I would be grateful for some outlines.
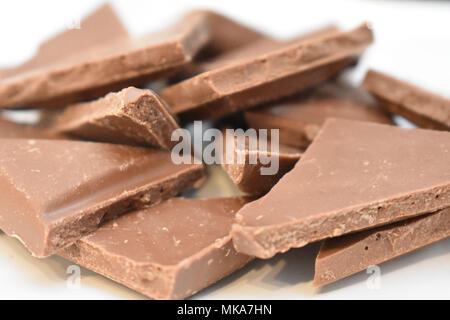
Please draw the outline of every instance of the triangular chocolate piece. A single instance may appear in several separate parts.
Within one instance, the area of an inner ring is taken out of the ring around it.
[[[0,139],[0,201],[2,205],[0,209],[0,229],[12,236],[18,237],[35,256],[44,257],[77,240],[82,236],[97,229],[102,220],[109,219],[139,206],[157,203],[163,199],[170,197],[191,186],[203,176],[203,165],[177,165],[172,162],[170,153],[156,150],[108,144],[59,140],[42,140]]]
[[[164,149],[168,149],[175,143],[171,141],[172,132],[179,127],[176,121],[170,113],[162,100],[151,90],[144,90],[130,87],[115,93],[111,93],[100,99],[90,102],[73,105],[68,107],[61,113],[56,115],[52,129],[55,133],[66,134],[94,141],[106,142],[155,147]]]
[[[410,219],[386,226],[327,240],[323,244],[316,260],[314,286],[323,286],[339,280],[361,271],[365,270],[371,266],[377,265],[444,239],[450,237],[450,207],[434,213]]]
[[[301,247],[311,242],[389,223],[445,208],[450,206],[450,133],[437,131],[418,129],[404,129],[392,126],[347,120],[329,119],[294,169],[283,177],[277,185],[265,196],[243,208],[237,216],[238,223],[233,226],[233,237],[235,245],[239,251],[260,257],[267,258],[295,247]]]

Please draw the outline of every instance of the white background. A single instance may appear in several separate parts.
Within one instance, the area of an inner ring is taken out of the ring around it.
[[[335,23],[345,28],[351,28],[365,21],[371,22],[375,32],[376,41],[352,75],[354,83],[361,81],[368,67],[376,68],[412,82],[437,93],[450,97],[450,2],[410,1],[248,1],[238,0],[218,1],[120,0],[111,2],[131,33],[140,35],[161,29],[169,25],[190,8],[211,8],[277,37],[286,38],[325,24]],[[314,259],[318,249],[316,244],[280,255],[269,261],[255,261],[243,269],[193,297],[199,299],[205,298],[218,299],[312,299],[335,298],[339,299],[356,298],[450,298],[450,238],[381,266],[381,285],[379,290],[370,290],[365,281],[371,276],[363,272],[321,289],[314,288],[311,284],[314,271]],[[81,286],[77,288],[68,287],[66,269],[71,264],[58,257],[40,260],[31,257],[17,241],[0,233],[0,298],[59,299],[100,299],[145,298],[137,293],[85,269],[81,269]],[[64,28],[68,24],[98,6],[102,1],[45,1],[15,1],[0,1],[0,67],[7,67],[24,61],[32,56],[40,42]],[[220,184],[225,195],[230,193],[232,189],[225,177]]]

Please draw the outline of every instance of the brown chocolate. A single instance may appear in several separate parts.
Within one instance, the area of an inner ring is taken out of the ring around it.
[[[355,62],[356,58],[372,41],[372,31],[365,25],[352,31],[334,33],[305,41],[300,40],[295,44],[283,44],[262,52],[258,50],[258,54],[248,54],[250,49],[244,48],[245,54],[239,59],[235,59],[223,66],[204,73],[169,87],[161,91],[160,95],[165,100],[175,113],[182,113],[185,118],[201,118],[210,117],[215,118],[265,102],[295,93],[300,90],[322,82],[347,66]]]
[[[242,145],[238,142],[238,138],[233,136],[231,145],[233,147],[229,150],[226,146],[228,138],[224,140],[223,151],[223,162],[222,166],[232,180],[242,192],[251,195],[258,195],[266,193],[279,181],[282,176],[292,169],[303,153],[299,150],[288,146],[280,145],[277,153],[272,152],[270,144],[266,147],[262,148],[257,139],[246,139]],[[262,167],[267,167],[268,165],[261,162],[261,158],[269,159],[278,163],[278,170],[276,174],[270,175],[264,175],[260,172]],[[251,143],[250,140],[257,140]],[[228,158],[233,161],[227,161]],[[243,159],[243,161],[238,160]]]
[[[57,115],[53,125],[53,132],[62,133],[94,141],[108,142],[134,145],[153,146],[165,149],[169,149],[173,144],[171,137],[172,132],[179,127],[175,120],[169,112],[164,104],[155,93],[150,90],[143,90],[130,87],[116,93],[111,93],[103,98],[92,102],[77,104],[66,108],[61,114]]]
[[[379,101],[381,106],[393,114],[397,114],[403,116],[419,126],[425,128],[441,130],[450,130],[450,99],[431,93],[413,85],[377,71],[369,70],[363,83],[362,87],[375,95]]]
[[[139,85],[171,72],[175,69],[189,62],[192,58],[207,42],[209,38],[209,33],[205,14],[201,12],[192,12],[175,25],[161,32],[136,39],[125,37],[104,43],[100,40],[98,44],[50,62],[45,59],[36,59],[39,63],[34,63],[25,70],[0,79],[0,107],[22,107],[26,106],[43,107],[58,106],[99,97],[111,91],[132,85]],[[55,51],[64,46],[71,36],[65,34],[47,43],[49,55],[55,55]],[[110,33],[109,24],[99,25],[102,20],[97,18],[91,27],[102,29],[99,33],[105,32]]]
[[[95,232],[81,239],[71,246],[59,252],[60,255],[72,261],[133,289],[151,298],[158,299],[182,299],[190,296],[230,274],[250,261],[251,257],[236,252],[233,247],[230,232],[235,214],[246,202],[242,197],[234,198],[198,199],[174,198],[148,209],[133,212],[106,223]]]
[[[450,236],[450,207],[434,213],[400,222],[395,224],[327,240],[323,244],[316,260],[314,286],[323,286],[339,280],[366,269],[371,266],[380,264],[419,249]]]
[[[233,227],[233,241],[238,251],[263,258],[268,258],[279,252],[283,252],[295,247],[302,247],[308,243],[390,223],[450,207],[450,133],[446,132],[418,129],[405,129],[386,125],[339,119],[329,119],[293,169],[282,178],[267,195],[245,206],[237,215],[237,223]]]
[[[140,206],[154,204],[173,196],[191,186],[203,177],[203,165],[174,165],[168,152],[110,144],[57,140],[0,139],[0,201],[2,205],[0,209],[0,229],[9,235],[16,237],[37,257],[45,257],[77,240],[81,237],[97,229],[102,220],[109,219]]]
[[[340,82],[327,82],[295,97],[291,98],[263,107],[250,110],[245,112],[245,117],[250,127],[257,129],[279,129],[280,142],[289,145],[303,148],[308,146],[314,138],[325,120],[330,117],[366,121],[389,124],[393,123],[389,116],[381,109],[376,104],[373,98],[368,94],[363,91]]]

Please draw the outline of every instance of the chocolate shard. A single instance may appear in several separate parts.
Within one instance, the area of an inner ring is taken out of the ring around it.
[[[450,236],[450,207],[431,214],[403,221],[390,225],[374,229],[327,240],[323,244],[316,260],[314,286],[321,286],[329,284],[356,273],[365,270],[371,266],[380,264],[419,249]]]
[[[373,70],[369,70],[363,83],[362,87],[376,96],[380,103],[380,105],[393,114],[397,114],[403,116],[419,126],[425,128],[441,130],[450,130],[450,99],[431,93],[409,83],[402,81],[383,73]]]
[[[176,121],[170,113],[162,100],[151,90],[145,90],[129,87],[117,93],[110,93],[103,98],[92,102],[78,104],[67,107],[62,113],[55,115],[52,132],[65,134],[89,140],[96,141],[145,146],[152,146],[168,150],[173,144],[171,137],[172,132],[179,127]]]
[[[26,107],[30,106],[44,108],[59,106],[100,97],[111,91],[115,91],[128,86],[145,84],[149,80],[164,76],[191,61],[193,56],[209,41],[209,32],[206,17],[202,12],[191,12],[173,26],[161,32],[138,38],[121,38],[112,42],[102,43],[52,62],[45,61],[24,71],[0,79],[0,107]],[[68,37],[63,37],[64,41],[57,39],[55,45],[51,41],[49,47],[54,50],[64,45]],[[108,25],[96,26],[101,29],[108,28]]]
[[[97,231],[81,239],[71,246],[59,252],[60,255],[80,265],[92,270],[154,299],[182,299],[192,295],[223,278],[241,267],[251,260],[251,257],[236,252],[233,246],[230,233],[235,214],[246,202],[244,198],[237,197],[233,198],[199,199],[174,198],[148,209],[133,212],[106,223]]]
[[[280,101],[270,105],[259,108],[252,109],[245,112],[245,118],[250,127],[257,129],[279,129],[280,141],[281,143],[302,148],[307,147],[315,137],[320,128],[327,118],[340,118],[374,122],[388,124],[394,124],[389,116],[385,113],[383,109],[379,108],[371,95],[363,91],[341,82],[327,82],[297,96]]]
[[[203,165],[174,165],[169,152],[117,145],[75,141],[49,140],[0,139],[0,201],[2,205],[0,212],[0,229],[9,235],[16,237],[37,257],[45,257],[77,240],[82,236],[96,230],[101,222],[141,206],[154,204],[173,196],[191,186],[203,177]]]
[[[0,138],[10,138],[33,139],[69,139],[65,135],[58,134],[51,132],[45,128],[33,125],[17,123],[4,119],[0,117]]]
[[[233,227],[233,241],[238,251],[263,258],[268,258],[279,252],[283,252],[295,247],[302,247],[308,243],[365,229],[372,228],[445,208],[450,206],[450,133],[446,132],[418,129],[404,129],[392,126],[340,119],[329,119],[294,168],[281,179],[268,194],[244,207],[237,215],[237,222]]]
[[[169,105],[175,113],[179,113],[188,118],[203,118],[210,117],[215,118],[265,102],[277,99],[294,93],[300,90],[320,83],[356,61],[357,57],[373,40],[372,33],[368,26],[364,25],[352,31],[334,33],[305,41],[301,40],[296,43],[282,44],[274,47],[269,45],[270,49],[260,51],[256,54],[246,47],[242,56],[238,59],[234,59],[229,63],[169,87],[161,91],[160,95]]]
[[[238,187],[243,192],[250,195],[258,195],[266,193],[279,181],[282,176],[292,169],[301,156],[302,152],[298,149],[283,145],[280,145],[274,153],[270,144],[264,147],[260,144],[258,139],[249,138],[239,143],[238,137],[234,136],[224,139],[222,162],[222,166],[230,178]],[[274,174],[262,174],[261,169],[264,167],[274,166],[275,164],[278,168]],[[227,141],[230,141],[230,148],[227,147]]]

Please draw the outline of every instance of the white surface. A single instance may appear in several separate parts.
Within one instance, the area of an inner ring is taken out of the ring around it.
[[[369,65],[413,82],[435,92],[450,96],[450,2],[413,1],[296,1],[288,0],[268,1],[244,1],[240,0],[216,1],[123,1],[112,2],[126,25],[133,34],[141,34],[162,28],[168,25],[189,8],[209,7],[279,37],[288,37],[333,21],[343,27],[350,28],[366,20],[371,22],[375,31],[376,41],[352,75],[353,81],[361,81]],[[335,298],[339,299],[356,298],[450,298],[450,240],[446,240],[381,266],[381,281],[379,290],[370,290],[365,281],[371,276],[363,272],[322,289],[313,288],[311,284],[314,267],[314,258],[318,248],[316,244],[280,255],[269,261],[255,261],[245,268],[194,297],[200,299],[312,299]],[[7,299],[23,298],[36,299],[106,299],[143,298],[141,295],[85,269],[81,269],[81,286],[77,288],[68,287],[66,270],[70,263],[58,257],[41,260],[33,259],[16,240],[0,233],[0,298]],[[31,56],[40,42],[63,28],[66,24],[96,7],[101,1],[16,1],[0,1],[0,37],[2,44],[0,55],[0,66],[7,66],[24,61]],[[228,185],[224,189],[228,193],[232,188]]]

